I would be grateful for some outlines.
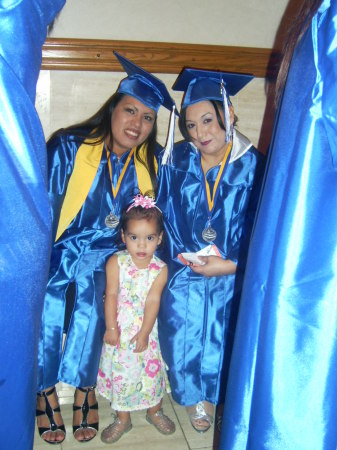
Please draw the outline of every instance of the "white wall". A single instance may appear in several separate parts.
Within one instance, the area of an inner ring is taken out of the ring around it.
[[[59,37],[128,40],[212,44],[238,46],[263,47],[271,48],[273,44],[275,33],[287,4],[289,0],[135,0],[68,0],[58,19],[52,36]]]
[[[120,80],[125,77],[124,73],[57,71],[42,71],[38,83],[38,92],[36,104],[42,123],[46,138],[56,129],[67,126],[85,119],[94,113],[117,88]],[[258,143],[265,105],[264,84],[264,79],[255,79],[236,96],[232,98],[232,102],[239,119],[237,128],[249,137],[256,147]],[[158,142],[165,145],[169,119],[169,112],[164,108],[160,108],[158,116]],[[166,74],[157,74],[170,89],[177,75]],[[176,102],[177,106],[180,106],[182,96],[181,92],[172,92],[172,96]],[[176,128],[175,141],[181,140],[181,136],[177,125]]]
[[[132,0],[68,0],[55,23],[51,37],[156,41],[214,44],[259,47],[272,47],[277,29],[288,0]],[[116,89],[120,80],[125,77],[125,73],[54,71],[41,71],[37,92],[37,109],[40,115],[46,138],[57,129],[85,119],[95,112]],[[264,79],[255,79],[232,100],[235,112],[239,118],[238,128],[251,139],[255,146],[258,146],[266,101]],[[164,146],[168,124],[168,112],[161,107],[158,121],[159,141]],[[177,75],[158,74],[170,89]],[[179,107],[182,94],[171,92]],[[176,141],[182,139],[177,126]]]

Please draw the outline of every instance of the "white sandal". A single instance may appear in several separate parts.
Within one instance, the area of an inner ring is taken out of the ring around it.
[[[205,405],[203,401],[202,401],[191,407],[187,407],[186,409],[188,413],[190,420],[191,424],[196,431],[200,433],[203,433],[209,430],[214,421],[213,416],[207,412],[206,413]]]

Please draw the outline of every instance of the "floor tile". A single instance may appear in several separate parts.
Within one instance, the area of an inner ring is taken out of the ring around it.
[[[34,450],[47,450],[53,448],[60,450],[100,450],[104,449],[125,450],[215,450],[213,443],[213,427],[207,432],[203,434],[197,433],[192,427],[184,407],[181,406],[174,402],[170,395],[164,396],[163,405],[164,412],[176,423],[176,431],[173,435],[167,436],[162,435],[152,426],[146,420],[146,411],[139,411],[131,413],[133,428],[120,439],[117,443],[109,445],[103,443],[100,439],[100,432],[113,421],[113,412],[108,401],[99,395],[96,396],[99,404],[100,424],[100,430],[96,438],[89,442],[84,444],[77,443],[72,434],[72,407],[74,395],[74,388],[60,382],[57,387],[62,413],[65,423],[67,433],[66,440],[60,445],[53,447],[43,442],[38,433],[37,428],[35,434]]]

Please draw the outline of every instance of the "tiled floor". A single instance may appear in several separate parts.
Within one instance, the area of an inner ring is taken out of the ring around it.
[[[189,420],[184,408],[175,403],[170,396],[165,396],[163,404],[164,412],[176,423],[176,432],[172,435],[168,436],[164,436],[146,421],[145,416],[145,411],[136,412],[131,415],[133,426],[132,430],[123,436],[117,443],[109,445],[104,444],[100,439],[100,433],[90,442],[83,444],[78,443],[74,438],[72,434],[72,409],[73,395],[74,391],[72,387],[60,383],[57,387],[59,395],[62,413],[63,418],[65,422],[67,434],[65,441],[61,445],[52,447],[42,441],[36,429],[35,436],[34,450],[45,450],[53,448],[68,450],[95,450],[111,448],[115,450],[215,450],[217,449],[218,436],[213,436],[213,428],[204,434],[200,434],[195,431],[190,424]],[[111,409],[108,401],[97,395],[99,405],[100,421],[100,431],[113,421],[111,415]]]

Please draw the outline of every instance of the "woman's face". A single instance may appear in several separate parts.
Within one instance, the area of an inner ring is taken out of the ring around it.
[[[111,129],[113,137],[112,150],[118,155],[120,155],[132,148],[143,143],[147,139],[153,128],[156,118],[156,114],[154,110],[146,106],[134,97],[125,94],[114,109],[111,116]]]
[[[186,110],[186,127],[192,141],[200,151],[203,156],[221,157],[226,149],[225,130],[221,128],[218,122],[215,109],[213,105],[210,101],[206,100],[188,106]],[[220,111],[220,114],[223,120],[223,111]],[[231,122],[232,120],[233,111],[231,108]]]

